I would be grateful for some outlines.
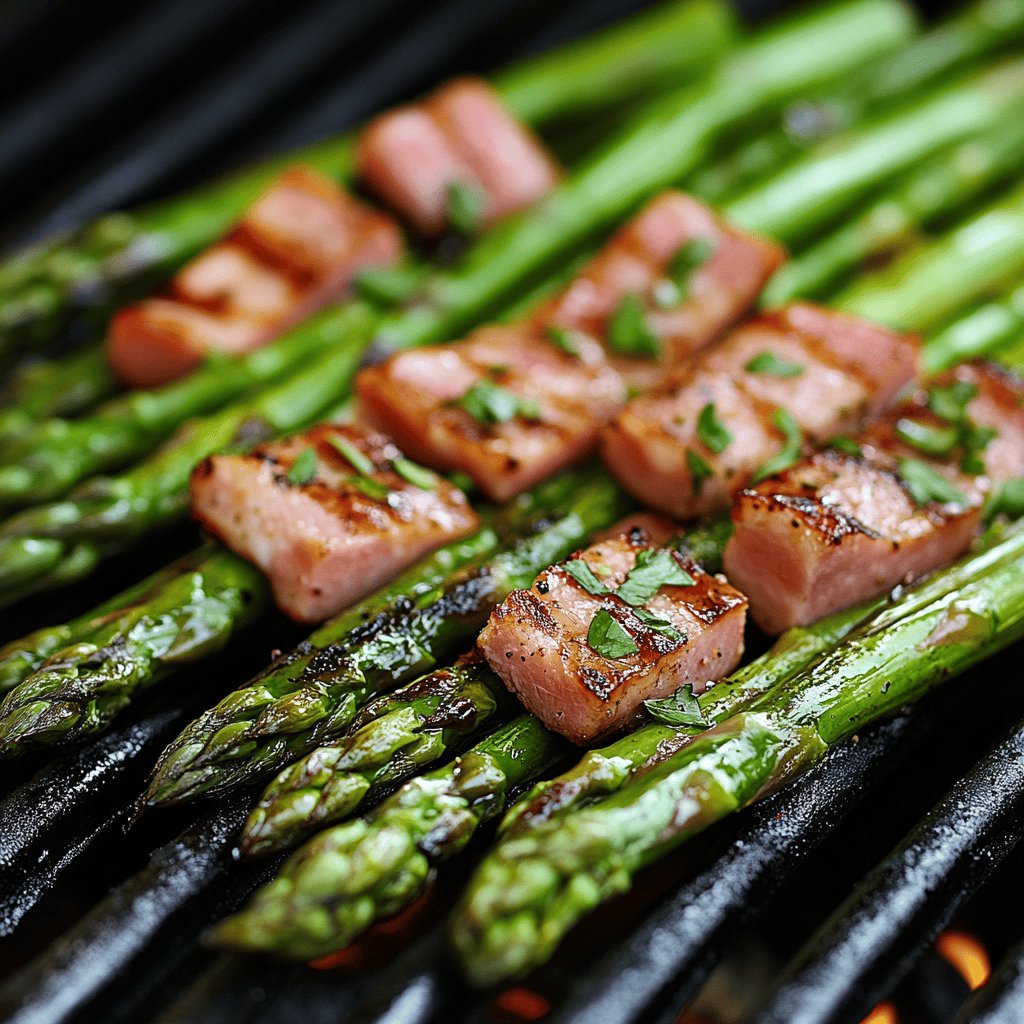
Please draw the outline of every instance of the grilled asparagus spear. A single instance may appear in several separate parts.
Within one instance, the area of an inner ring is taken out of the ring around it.
[[[568,751],[565,741],[544,729],[534,717],[524,714],[501,727],[451,763],[412,780],[364,818],[337,825],[317,835],[290,858],[276,879],[259,890],[248,907],[214,927],[211,937],[218,945],[245,951],[266,951],[303,959],[324,955],[343,947],[371,924],[409,905],[430,885],[435,864],[462,851],[480,826],[501,813],[512,791],[548,769]]]
[[[450,931],[469,979],[476,984],[490,984],[520,974],[547,959],[568,930],[598,904],[628,889],[637,871],[709,825],[786,782],[821,759],[830,748],[877,719],[915,701],[932,688],[1024,635],[1024,530],[1015,527],[998,546],[999,558],[993,562],[991,552],[970,556],[928,581],[934,598],[921,604],[912,589],[905,615],[897,602],[877,622],[869,620],[809,666],[741,712],[650,762],[645,772],[608,797],[510,834],[479,866],[457,910]],[[946,593],[934,593],[941,582]]]

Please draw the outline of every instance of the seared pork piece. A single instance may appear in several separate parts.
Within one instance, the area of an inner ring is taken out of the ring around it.
[[[409,455],[440,471],[465,471],[492,500],[504,501],[594,450],[600,429],[625,399],[625,387],[618,373],[607,364],[596,342],[582,343],[577,355],[569,355],[527,326],[503,326],[482,328],[459,343],[400,353],[380,366],[362,370],[356,381],[362,419],[389,433]]]
[[[725,567],[730,579],[747,593],[756,622],[769,633],[778,633],[880,594],[900,583],[907,583],[959,557],[980,529],[985,496],[1007,480],[1024,476],[1024,383],[981,363],[962,366],[891,410],[858,438],[859,455],[852,445],[818,454],[738,494],[733,508],[734,532],[725,550]]]
[[[423,236],[436,237],[450,228],[470,234],[534,203],[555,185],[561,176],[559,166],[535,136],[508,112],[497,93],[483,80],[468,77],[454,80],[416,104],[389,111],[371,122],[360,137],[357,158],[361,178],[365,185]]]
[[[660,546],[642,527],[595,543],[569,561],[542,572],[529,590],[514,591],[492,614],[479,639],[478,648],[491,667],[542,723],[579,744],[588,744],[628,724],[644,700],[665,697],[687,682],[696,694],[734,669],[742,655],[746,600],[736,589],[670,548]]]
[[[316,622],[329,617],[373,591],[430,551],[472,532],[479,523],[464,494],[444,480],[409,462],[388,438],[358,426],[326,424],[280,441],[255,448],[250,454],[210,456],[195,469],[191,483],[193,514],[213,535],[267,574],[280,609],[299,622]]]
[[[629,403],[607,427],[602,438],[603,457],[616,478],[645,504],[675,518],[685,519],[727,508],[733,494],[754,475],[797,460],[806,445],[819,445],[835,435],[855,430],[889,404],[917,373],[917,339],[814,306],[800,304],[760,315],[729,334],[718,346],[677,369],[666,386]]]
[[[113,317],[108,336],[108,357],[116,375],[130,387],[151,387],[165,384],[194,370],[211,351],[241,353],[261,347],[322,306],[347,293],[357,273],[366,267],[394,265],[401,259],[403,243],[399,228],[389,217],[358,202],[325,175],[298,166],[285,172],[252,206],[230,234],[185,266],[171,282],[164,295],[124,308]]]
[[[709,207],[683,192],[667,191],[655,198],[608,243],[565,291],[542,307],[534,319],[538,324],[582,332],[605,341],[611,353],[618,358],[622,372],[647,372],[639,383],[651,384],[650,355],[659,363],[676,363],[707,345],[746,313],[756,301],[765,283],[785,259],[785,251],[773,241],[743,232],[716,215]],[[642,316],[641,326],[648,332],[646,347],[622,327],[622,302],[637,304]]]

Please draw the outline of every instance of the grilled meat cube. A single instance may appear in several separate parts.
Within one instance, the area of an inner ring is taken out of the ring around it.
[[[666,191],[654,199],[609,242],[564,292],[543,306],[535,318],[537,323],[580,331],[608,341],[608,323],[625,296],[637,296],[642,302],[646,325],[658,341],[662,363],[676,363],[707,345],[746,313],[755,302],[765,283],[786,257],[783,249],[774,242],[736,229],[695,198],[677,191]],[[643,372],[645,360],[621,359],[623,372]],[[650,370],[640,383],[651,384]]]
[[[478,520],[462,492],[437,476],[421,487],[418,474],[407,469],[401,451],[386,437],[358,426],[327,424],[243,454],[208,457],[193,473],[191,485],[193,513],[213,535],[268,574],[279,608],[297,621],[317,623],[378,588],[425,554],[476,529]]]
[[[726,582],[701,570],[695,563],[652,539],[642,527],[595,543],[571,560],[540,573],[531,589],[515,591],[492,613],[477,646],[491,667],[543,724],[580,744],[588,744],[628,724],[644,700],[665,697],[688,682],[697,694],[732,670],[742,656],[746,598]],[[629,601],[615,594],[635,570],[648,574],[660,564],[672,573],[648,575],[646,588],[628,584]],[[579,581],[581,562],[600,586]],[[653,589],[665,576],[671,581]]]
[[[964,365],[932,386],[941,389],[958,382],[977,394],[965,405],[963,421],[951,422],[928,409],[929,392],[920,391],[872,425],[859,437],[860,455],[831,451],[819,454],[737,495],[733,510],[735,529],[725,550],[725,566],[731,580],[749,595],[753,618],[768,632],[777,633],[880,594],[948,563],[962,554],[981,526],[983,500],[991,490],[1007,480],[1024,475],[1024,384],[1001,371],[979,364]],[[948,454],[929,457],[918,445],[943,446],[954,440]],[[971,452],[980,463],[970,468]],[[987,441],[987,429],[999,432]]]
[[[786,440],[784,418],[788,413],[806,443],[820,444],[833,435],[854,430],[889,403],[915,375],[918,346],[915,338],[804,304],[760,315],[729,334],[716,348],[680,367],[666,386],[629,403],[606,428],[601,444],[605,461],[618,480],[647,505],[681,520],[727,508],[732,494],[781,449]]]
[[[505,501],[557,470],[593,452],[600,429],[626,398],[620,375],[606,363],[595,343],[573,357],[527,327],[510,326],[482,328],[459,343],[399,353],[382,365],[362,370],[356,381],[362,419],[389,433],[410,456],[441,471],[466,471],[489,498]]]
[[[357,158],[362,182],[422,235],[433,238],[458,225],[452,221],[453,188],[465,188],[480,205],[476,227],[486,227],[534,203],[554,186],[561,176],[557,163],[536,137],[510,114],[495,91],[483,80],[467,77],[454,80],[416,104],[390,111],[371,121],[360,138]]]
[[[112,319],[108,336],[108,357],[117,376],[131,387],[155,387],[172,381],[195,369],[210,351],[243,353],[265,345],[317,309],[345,294],[361,268],[396,264],[401,257],[403,244],[400,230],[390,218],[357,201],[326,176],[298,166],[285,172],[253,205],[229,235],[186,265],[171,282],[165,294],[122,309]]]

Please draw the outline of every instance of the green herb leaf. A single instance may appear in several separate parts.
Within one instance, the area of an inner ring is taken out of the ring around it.
[[[948,456],[959,442],[960,432],[956,426],[937,427],[910,418],[901,418],[895,425],[895,434],[907,444],[926,454],[937,457]]]
[[[570,329],[554,325],[549,325],[546,332],[549,338],[555,346],[563,352],[574,357],[579,357],[580,350],[576,340],[577,332]]]
[[[617,597],[634,607],[642,607],[663,585],[686,586],[693,585],[695,581],[693,577],[679,566],[671,552],[665,549],[646,549],[639,552],[635,564],[623,582],[614,593]]]
[[[371,267],[363,268],[356,276],[354,282],[355,288],[359,295],[381,306],[392,307],[405,303],[415,294],[424,276],[422,269],[410,267]]]
[[[293,486],[305,486],[313,482],[316,477],[318,466],[315,451],[311,448],[305,448],[296,458],[287,473],[287,482]]]
[[[573,559],[564,563],[563,567],[567,573],[589,593],[596,596],[608,594],[609,590],[597,577],[588,563],[581,559]]]
[[[945,504],[951,503],[965,505],[969,499],[951,483],[948,479],[927,463],[915,459],[905,458],[898,461],[898,474],[917,505],[921,506],[934,502]]]
[[[863,452],[859,444],[852,438],[846,435],[837,435],[828,441],[826,447],[843,453],[856,458],[862,457]]]
[[[781,472],[796,463],[801,456],[803,443],[802,434],[798,424],[790,412],[785,409],[777,408],[773,416],[773,423],[783,435],[783,446],[776,454],[762,465],[754,475],[753,480],[756,483]]]
[[[714,403],[708,403],[700,411],[697,421],[697,437],[706,447],[716,454],[720,454],[733,440],[733,435],[717,417]]]
[[[369,476],[373,474],[376,468],[371,460],[357,447],[341,435],[331,434],[327,439],[331,446],[347,460],[360,475]]]
[[[706,263],[716,251],[718,245],[717,240],[707,236],[695,236],[682,244],[675,252],[670,259],[667,267],[669,275],[674,282],[682,288],[688,288],[692,274]]]
[[[800,364],[784,360],[771,351],[766,350],[759,353],[746,363],[745,368],[748,372],[781,378],[791,378],[799,376],[805,372],[805,368]]]
[[[678,643],[686,643],[686,635],[681,633],[669,622],[641,608],[636,608],[634,612],[643,624],[650,630]]]
[[[935,386],[929,390],[927,402],[929,407],[936,416],[949,422],[958,422],[964,419],[967,405],[976,397],[978,390],[976,386],[966,381],[956,381],[945,387]]]
[[[709,463],[698,454],[691,449],[686,448],[686,457],[693,483],[693,489],[696,496],[700,496],[705,480],[713,476],[713,470]]]
[[[485,192],[476,184],[457,181],[453,181],[448,184],[446,213],[449,224],[459,234],[468,236],[477,233],[480,229],[487,198]]]
[[[437,478],[435,474],[416,463],[404,457],[394,460],[392,465],[395,472],[403,479],[415,487],[428,491],[436,490]]]
[[[346,482],[367,497],[378,501],[387,499],[391,492],[386,484],[371,477],[359,476],[348,477]]]
[[[626,355],[653,358],[657,358],[660,353],[660,344],[658,338],[647,325],[643,304],[639,296],[631,293],[624,296],[609,320],[607,328],[608,343],[613,350]]]
[[[987,523],[1001,515],[1014,519],[1024,516],[1024,477],[1017,477],[1006,481],[990,495],[985,504],[985,519]]]
[[[481,423],[496,424],[508,422],[517,417],[529,420],[539,419],[540,413],[539,405],[535,399],[526,399],[486,379],[482,379],[471,386],[457,403],[462,408]]]
[[[611,616],[607,610],[600,609],[592,621],[588,631],[588,644],[596,652],[605,658],[620,659],[637,652],[639,648],[624,627]]]
[[[644,702],[648,713],[657,721],[673,727],[709,728],[710,724],[705,717],[703,712],[690,684],[685,684],[673,693],[670,697],[658,700],[648,700]]]
[[[985,465],[982,455],[992,440],[998,435],[998,431],[993,428],[976,424],[966,419],[961,426],[961,441],[964,451],[960,466],[963,471],[975,475],[985,473]]]

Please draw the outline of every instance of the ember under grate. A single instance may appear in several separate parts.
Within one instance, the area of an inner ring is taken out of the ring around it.
[[[213,693],[220,664],[216,661],[183,693],[155,695],[118,729],[31,775],[31,767],[12,769],[0,808],[0,958],[5,976],[0,1012],[21,1024],[103,1021],[107,1024],[316,1024],[346,1020],[415,1024],[546,1019],[563,1024],[631,1022],[857,1024],[870,1012],[870,1024],[1007,1024],[1024,1020],[1024,896],[1018,882],[1022,856],[1017,846],[1024,795],[1024,727],[991,746],[1024,707],[1012,651],[928,700],[911,718],[894,720],[835,752],[807,778],[643,876],[633,894],[606,907],[571,938],[553,963],[515,989],[480,995],[465,990],[445,959],[441,913],[455,881],[443,873],[435,895],[317,969],[216,956],[198,942],[205,928],[239,903],[276,865],[237,866],[230,855],[248,794],[196,810],[147,815],[126,833],[134,799],[157,750]],[[638,5],[631,0],[564,3],[554,10],[539,2],[413,4],[181,2],[136,4],[130,18],[101,3],[77,44],[61,42],[62,76],[54,83],[26,74],[4,93],[0,170],[11,185],[0,202],[9,239],[26,238],[97,212],[186,186],[245,157],[313,138],[466,67],[485,69],[606,22]],[[70,4],[10,4],[7,73],[32,66],[53,20],[74,16]],[[938,932],[962,927],[961,953],[998,961],[991,982],[968,999],[982,976],[932,945]],[[998,696],[963,714],[964,696],[983,685]],[[233,678],[248,666],[234,653]],[[92,603],[85,588],[71,602]]]

